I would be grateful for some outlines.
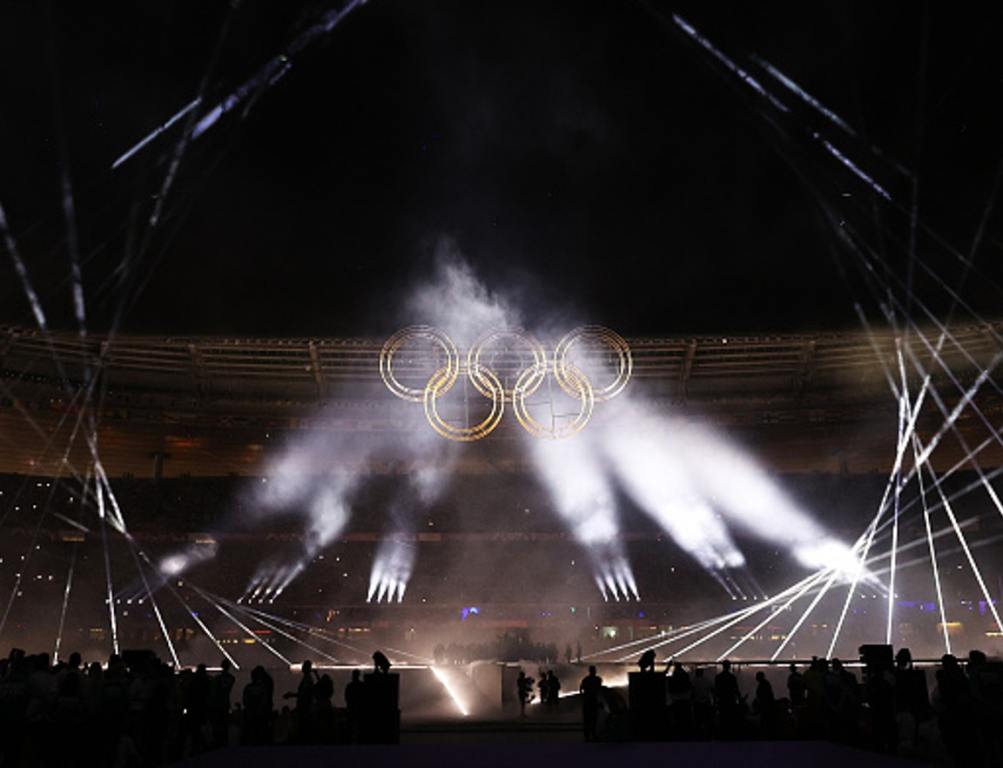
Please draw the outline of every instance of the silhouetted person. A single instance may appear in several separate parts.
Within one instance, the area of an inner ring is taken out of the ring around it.
[[[374,665],[374,671],[383,674],[388,674],[391,667],[391,663],[389,660],[381,651],[378,650],[373,653],[372,657]]]
[[[934,698],[934,704],[944,744],[956,766],[979,766],[983,764],[976,724],[977,714],[969,681],[954,656],[946,653],[942,658],[942,668],[936,672],[937,687]]]
[[[196,754],[204,750],[205,746],[204,730],[208,719],[208,708],[210,688],[210,682],[205,664],[199,664],[188,683],[186,694],[184,697],[186,732],[191,754]]]
[[[755,676],[757,685],[754,702],[755,711],[759,715],[763,734],[767,738],[774,738],[776,727],[776,704],[772,686],[766,677],[764,672],[758,671]]]
[[[584,737],[586,741],[595,741],[599,708],[599,704],[603,680],[598,674],[595,665],[590,665],[588,675],[581,680],[579,691],[582,696]]]
[[[246,685],[242,693],[243,715],[242,733],[241,740],[243,744],[265,744],[271,742],[271,724],[273,712],[273,685],[271,679],[263,667],[257,666],[252,670],[250,682]]]
[[[327,673],[320,677],[315,686],[312,713],[312,742],[321,744],[332,743],[334,732],[334,710],[332,700],[334,692],[334,687],[332,679]]]
[[[79,764],[77,757],[79,754],[86,721],[86,710],[81,697],[81,678],[75,668],[71,673],[60,676],[58,683],[58,693],[52,722],[54,733],[58,734],[58,738],[54,740],[59,761],[64,766]],[[79,667],[79,655],[77,663]]]
[[[57,684],[64,678],[71,675],[79,677],[81,674],[81,657],[79,653],[75,652],[70,655],[66,665],[61,664],[58,673],[58,679]]]
[[[225,746],[228,742],[230,703],[231,692],[235,681],[234,677],[230,670],[232,665],[229,659],[224,658],[221,663],[221,673],[212,680],[209,708],[209,717],[212,729],[214,746],[219,747]]]
[[[19,765],[25,734],[25,714],[27,703],[27,680],[29,672],[25,652],[19,649],[12,649],[6,661],[6,667],[0,678],[0,723],[3,729],[0,733],[0,759],[4,765]]]
[[[845,668],[839,659],[833,658],[831,665],[831,675],[834,691],[831,695],[832,707],[832,712],[834,716],[834,730],[832,735],[838,742],[853,743],[856,739],[860,701],[858,681],[854,673]]]
[[[539,701],[541,705],[545,705],[549,699],[549,686],[550,684],[547,672],[541,669],[538,672],[540,678],[537,684],[539,691]]]
[[[805,688],[805,711],[802,719],[808,738],[820,738],[824,736],[827,726],[825,706],[825,672],[822,660],[814,656],[803,675],[803,681]]]
[[[689,675],[681,664],[675,663],[672,668],[672,672],[668,675],[666,683],[666,691],[668,698],[670,722],[677,738],[691,738],[694,726],[693,709],[693,687]]]
[[[806,689],[804,679],[802,675],[798,670],[796,665],[792,663],[789,667],[789,673],[787,681],[788,696],[792,708],[796,710],[802,706],[805,702]]]
[[[986,763],[990,765],[1003,765],[1003,730],[1000,726],[1003,721],[1003,668],[998,662],[990,664],[985,654],[977,650],[971,650],[968,655],[967,674],[978,715],[980,729],[983,735]]]
[[[102,751],[107,759],[112,759],[116,745],[123,733],[128,716],[129,704],[128,690],[130,682],[127,669],[121,657],[117,655],[109,656],[108,667],[104,675],[103,696],[100,725],[104,742]],[[186,724],[182,722],[182,742],[186,735],[184,728]]]
[[[349,730],[349,740],[353,742],[357,741],[359,737],[359,731],[363,715],[365,690],[360,671],[356,669],[352,671],[351,681],[345,687],[344,696],[347,710]]]
[[[910,649],[908,648],[902,648],[895,654],[895,666],[897,670],[908,670],[913,668],[913,662]]]
[[[655,662],[656,656],[655,651],[649,649],[642,654],[638,661],[638,664],[641,672],[655,672]]]
[[[287,692],[284,697],[286,699],[295,698],[296,703],[294,711],[294,732],[292,738],[299,743],[305,743],[309,741],[309,734],[313,701],[314,687],[316,683],[317,674],[312,668],[312,662],[306,659],[301,666],[302,674],[300,682],[295,692]]]
[[[895,753],[897,741],[895,676],[893,666],[881,658],[865,654],[865,646],[861,647],[862,658],[865,663],[864,672],[864,691],[868,707],[869,725],[873,749],[877,751]]]
[[[714,688],[715,700],[717,705],[722,738],[736,738],[739,732],[741,723],[740,694],[737,679],[731,671],[731,664],[729,660],[724,660],[721,664],[722,671],[715,676]]]
[[[547,693],[546,703],[552,707],[556,707],[559,702],[559,694],[561,687],[560,680],[551,669],[547,674]]]
[[[713,682],[702,667],[696,667],[691,682],[693,693],[693,706],[694,718],[698,738],[704,738],[709,737],[713,718],[713,705],[712,700]]]
[[[582,647],[580,641],[576,641],[576,661],[581,664],[582,658]]]
[[[525,707],[532,699],[534,682],[533,678],[526,676],[524,672],[520,669],[517,679],[517,691],[520,704],[520,711],[521,717],[525,717]]]

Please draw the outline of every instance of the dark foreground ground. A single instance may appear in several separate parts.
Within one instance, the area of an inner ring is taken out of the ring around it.
[[[813,768],[887,768],[922,764],[821,742],[767,742],[632,744],[592,744],[557,741],[544,743],[464,743],[404,744],[396,746],[292,747],[235,747],[202,756],[180,764],[194,768],[283,768],[294,765],[298,768],[327,767],[337,764],[363,768],[378,768],[406,765],[410,768],[504,768],[542,766],[558,768],[607,768],[618,765],[631,767],[671,765],[675,768],[760,768],[801,765]]]
[[[402,730],[400,745],[234,747],[205,754],[179,764],[188,768],[307,768],[343,765],[355,768],[383,768],[405,765],[411,768],[534,768],[609,768],[613,766],[671,766],[675,768],[779,768],[796,765],[811,768],[888,768],[923,765],[919,763],[824,742],[762,742],[584,743],[578,723],[474,722],[426,724]]]

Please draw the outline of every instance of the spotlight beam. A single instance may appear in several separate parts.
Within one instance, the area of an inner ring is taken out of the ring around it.
[[[950,380],[962,395],[962,399],[964,402],[967,395],[966,389],[956,377],[937,350],[932,347],[926,337],[918,327],[915,327],[916,334],[928,349],[932,357],[945,372]],[[1000,432],[988,419],[985,414],[975,401],[972,399],[967,401],[999,445],[1003,445],[1003,437]],[[914,367],[921,371],[925,369],[913,351],[909,350],[910,359]],[[973,359],[969,358],[981,373],[982,369]],[[966,452],[971,453],[970,449],[966,448]]]
[[[805,587],[790,598],[781,606],[775,609],[764,619],[719,656],[717,661],[722,661],[726,658],[751,638],[778,615],[789,608],[794,602],[804,594],[806,590],[815,585],[821,578],[822,574],[817,574],[817,579],[808,582]]]
[[[113,651],[117,656],[120,652],[117,628],[117,621],[114,603],[114,592],[112,584],[111,567],[107,536],[107,525],[105,511],[103,490],[99,478],[95,475],[95,488],[97,496],[103,555],[105,569],[107,601],[109,612],[109,624],[111,632]]]
[[[434,665],[429,667],[436,679],[443,687],[461,715],[465,717],[469,715],[469,711],[457,695],[454,686],[448,681],[444,672]]]
[[[240,666],[236,660],[226,649],[196,612],[192,608],[182,594],[170,583],[170,579],[161,575],[161,582],[181,604],[186,611],[226,659],[228,659],[235,669],[239,670]],[[160,574],[159,569],[154,564],[144,550],[139,546],[139,555],[155,573]]]
[[[969,564],[990,609],[1000,631],[1003,632],[1003,625],[995,605],[982,576],[977,564],[965,539],[963,532],[957,522],[953,509],[941,489],[937,486],[937,491],[949,520],[958,538]],[[927,462],[926,467],[931,478],[935,479],[935,475],[931,466]]]
[[[971,568],[1001,632],[1003,632],[1003,625],[980,572],[951,507],[948,499],[941,488],[942,476],[939,481],[932,467],[927,459],[931,451],[929,444],[915,459],[914,472],[921,472],[924,463],[933,482],[933,487],[937,492],[941,500],[940,506],[943,506],[965,554]],[[844,613],[836,630],[829,651],[830,656],[842,623],[842,619],[845,614],[845,609],[852,595],[852,590],[848,595],[847,602],[844,606]],[[912,439],[914,443],[914,456],[918,450],[923,448],[923,444],[914,433]],[[940,400],[939,396],[934,396],[943,414],[947,412]],[[980,482],[988,487],[988,479],[980,472]],[[963,493],[957,495],[962,495],[972,488],[977,487],[980,483],[972,483]],[[943,426],[935,436],[934,440],[946,430]],[[957,407],[951,415],[956,419],[958,411]],[[986,374],[984,370],[978,379],[982,380]],[[990,474],[994,477],[1000,472],[996,470]],[[962,404],[968,398],[968,392],[962,400]],[[969,459],[972,454],[969,450],[969,456],[959,464]],[[953,421],[948,416],[948,422],[953,426]],[[947,641],[946,630],[945,626],[945,641]],[[951,469],[952,473],[958,465]],[[927,375],[924,380],[930,380]],[[962,446],[967,450],[967,444]]]
[[[227,600],[226,604],[231,608],[251,618],[263,626],[279,634],[293,642],[333,663],[338,664],[342,663],[341,661],[301,639],[287,632],[276,625],[260,617],[257,613],[250,610],[244,606],[239,606]]]
[[[742,610],[688,625],[684,625],[671,630],[665,631],[656,636],[638,639],[583,656],[583,660],[595,659],[601,656],[659,640],[676,638],[682,633],[691,630],[698,630],[724,621],[749,609]]]
[[[892,632],[894,616],[896,564],[898,549],[899,520],[902,483],[901,461],[897,470],[894,494],[893,517],[887,618],[886,627],[886,644],[892,644]],[[914,424],[909,409],[910,398],[906,373],[902,353],[902,345],[900,339],[896,339],[896,357],[901,379],[901,394],[899,400],[899,407],[900,411],[898,440],[901,445],[903,441],[903,424],[907,419]],[[928,376],[924,381],[924,386],[930,382]]]
[[[754,606],[738,611],[708,622],[712,626],[733,617],[736,617],[696,643],[681,650],[676,655],[695,647],[751,615],[755,614],[803,587],[807,582],[811,582],[819,577],[819,573],[806,577],[794,585],[786,589],[777,595]],[[664,639],[654,643],[643,649],[643,651],[653,650],[688,636],[695,634],[705,627],[696,624],[696,628],[687,631],[670,638]],[[634,654],[617,659],[616,661],[621,662],[629,660]]]
[[[679,656],[699,646],[733,626],[748,617],[757,613],[765,608],[770,604],[777,602],[781,596],[778,596],[758,606],[754,610],[745,616],[736,618],[719,627],[708,634],[691,643],[678,651],[676,655]],[[825,570],[809,578],[807,583],[803,584],[787,602],[784,606],[788,606],[801,596],[816,583],[825,574]],[[836,572],[833,569],[833,579]]]
[[[893,482],[900,472],[907,440],[913,435],[916,421],[926,389],[922,388],[918,394],[907,429],[903,429],[902,424],[910,408],[903,405],[904,392],[899,394],[899,441],[896,452],[896,458],[877,511],[869,526],[859,562],[852,579],[826,655],[831,656],[840,633],[863,570],[866,559],[872,545],[878,525],[884,513]]]
[[[984,471],[976,459],[972,456],[972,452],[966,440],[956,425],[952,423],[951,429],[962,448],[968,457],[967,461],[971,464],[977,475],[980,483],[986,491],[997,511],[1003,516],[1003,504],[989,482]],[[935,386],[931,390],[934,401],[941,413],[946,416],[947,409]],[[922,369],[918,361],[914,359],[913,363]]]
[[[280,659],[286,666],[292,666],[292,662],[268,643],[263,641],[248,627],[224,608],[223,606],[214,600],[205,592],[190,582],[188,582],[192,589],[202,597],[207,602],[215,607],[221,614],[227,618],[247,634],[256,644],[261,646],[273,655]]]
[[[966,405],[973,403],[975,395],[987,379],[997,391],[1003,393],[1003,389],[990,376],[991,372],[1003,358],[1003,352],[997,353],[987,368],[982,369],[957,340],[920,299],[916,297],[910,286],[897,277],[894,278],[900,285],[904,285],[909,299],[913,300],[933,321],[941,330],[941,341],[937,343],[939,348],[944,337],[949,338],[952,342],[981,372],[973,385],[969,388],[948,417],[945,423],[927,445],[920,457],[920,464],[915,464],[906,481],[918,472],[921,464],[927,460],[948,430],[953,428],[954,424]],[[837,234],[859,257],[866,271],[873,279],[886,288],[889,300],[900,310],[905,311],[901,303],[895,295],[889,283],[883,280],[863,250],[845,230],[837,225],[832,219],[832,213],[826,209],[827,215]],[[945,281],[931,272],[934,277],[956,299],[952,309],[959,303],[956,292],[950,290]],[[874,259],[888,270],[888,265],[868,247]],[[999,342],[1003,339],[990,325],[986,324],[987,328]],[[986,423],[991,432],[998,438],[998,434],[993,425]],[[979,322],[986,322],[962,303]],[[942,362],[938,350],[930,351],[938,361]],[[879,353],[879,360],[884,367],[884,362]],[[937,485],[939,491],[939,484],[943,479],[943,475]],[[924,341],[929,346],[924,337],[920,334]],[[918,415],[918,407],[914,414]],[[881,302],[880,298],[876,297],[877,301]],[[852,228],[847,228],[852,232]]]
[[[176,669],[180,669],[181,665],[174,645],[153,592],[151,589],[146,575],[136,551],[134,541],[130,535],[124,534],[126,538],[129,548],[131,554],[154,612],[155,618],[162,632],[170,654]]]
[[[71,554],[70,564],[68,570],[67,578],[63,596],[53,656],[53,666],[58,663],[60,649],[69,599],[71,591],[77,552],[77,545],[74,544]]]
[[[791,630],[784,638],[769,660],[774,661],[793,638],[811,613],[828,591],[838,575],[838,571],[833,569],[821,590],[817,594]]]
[[[917,475],[922,504],[925,530],[929,549],[930,557],[942,627],[946,654],[951,654],[950,638],[948,633],[946,612],[938,566],[934,537],[932,531],[922,472]],[[914,460],[918,463],[919,449],[915,434],[912,439]]]
[[[255,609],[248,607],[243,607],[244,611],[264,616],[274,621],[294,629],[298,629],[320,639],[351,651],[360,655],[360,657],[365,658],[365,654],[357,648],[334,638],[330,637],[321,630],[316,629],[308,625]]]

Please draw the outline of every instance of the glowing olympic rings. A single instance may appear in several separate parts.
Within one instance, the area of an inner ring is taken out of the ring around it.
[[[469,349],[463,365],[454,342],[442,331],[430,326],[409,326],[393,334],[382,347],[379,364],[381,377],[388,389],[399,398],[413,402],[422,402],[427,421],[439,435],[450,440],[468,442],[483,439],[497,427],[503,416],[506,402],[511,404],[518,423],[530,434],[536,437],[555,439],[568,437],[583,429],[592,416],[595,403],[611,399],[622,391],[632,374],[631,348],[619,334],[600,326],[583,326],[570,332],[559,341],[554,351],[552,365],[548,363],[546,350],[535,338],[519,329],[500,329],[485,334]],[[437,400],[453,387],[461,373],[465,373],[474,389],[492,402],[490,412],[482,421],[472,426],[458,427],[443,420],[438,411]],[[414,339],[425,339],[434,343],[443,353],[445,363],[438,366],[423,388],[409,387],[400,382],[394,371],[395,356],[404,344]],[[561,390],[579,402],[578,413],[569,421],[561,425],[546,426],[530,414],[526,400],[536,392],[545,380],[548,372],[552,372]],[[597,390],[585,373],[568,360],[572,347],[582,339],[597,341],[611,349],[616,358],[616,378],[609,384]],[[513,386],[506,388],[497,373],[482,361],[484,350],[495,341],[505,337],[516,339],[527,348],[532,359],[531,364],[519,371]]]
[[[468,351],[467,366],[472,385],[485,397],[493,397],[493,392],[490,383],[485,380],[485,374],[489,369],[482,365],[480,358],[484,348],[500,337],[509,337],[518,339],[528,346],[533,359],[533,365],[525,370],[533,373],[526,385],[524,395],[531,396],[545,379],[547,364],[546,351],[540,342],[518,329],[504,329],[490,332],[482,336]],[[506,403],[512,403],[515,387],[508,390],[502,390],[503,398]]]
[[[578,397],[579,388],[574,379],[582,374],[567,362],[568,352],[577,341],[584,338],[592,338],[600,341],[611,348],[618,357],[617,376],[611,384],[594,392],[595,400],[601,402],[608,400],[616,396],[626,385],[632,373],[632,358],[630,348],[626,340],[614,331],[600,326],[588,325],[574,330],[562,338],[555,349],[554,370],[555,378],[563,390],[572,397]]]
[[[446,355],[446,366],[442,369],[444,377],[442,384],[437,390],[437,395],[445,394],[454,384],[459,374],[459,356],[455,345],[447,335],[432,326],[414,325],[397,331],[384,343],[380,356],[380,374],[385,384],[392,393],[403,399],[414,402],[423,402],[427,387],[420,389],[406,387],[398,381],[393,371],[394,355],[407,341],[416,338],[424,338],[432,340],[440,346]]]

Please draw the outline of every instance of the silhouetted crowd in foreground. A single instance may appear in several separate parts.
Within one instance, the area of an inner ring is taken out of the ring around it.
[[[806,739],[827,740],[904,756],[947,759],[963,768],[1003,765],[1003,662],[991,661],[980,651],[971,651],[964,666],[953,655],[944,655],[930,691],[923,670],[914,669],[909,649],[901,649],[893,660],[891,646],[864,646],[859,676],[839,661],[815,658],[803,671],[792,663],[787,672],[786,691],[775,691],[763,670],[756,672],[754,688],[743,692],[728,660],[717,669],[710,667],[687,668],[671,661],[662,672],[656,671],[653,654],[640,659],[641,671],[631,675],[628,706],[617,691],[604,687],[594,666],[580,684],[585,739],[749,740]]]
[[[53,666],[47,654],[28,655],[16,649],[0,663],[0,767],[157,766],[228,744],[325,744],[395,740],[399,727],[397,676],[389,674],[391,662],[377,650],[369,675],[356,670],[344,690],[345,708],[334,707],[335,682],[304,661],[295,691],[277,692],[271,675],[261,666],[254,668],[246,685],[238,692],[228,660],[210,674],[205,666],[177,671],[147,650],[112,656],[107,666],[83,663],[77,653]],[[790,664],[783,690],[775,690],[764,671],[756,671],[754,684],[746,691],[727,660],[719,667],[689,667],[671,662],[658,671],[653,654],[642,657],[639,671],[631,674],[626,700],[622,689],[606,687],[594,666],[571,694],[581,699],[567,706],[580,707],[586,740],[811,739],[833,741],[899,755],[949,759],[964,768],[1003,765],[1003,663],[972,650],[963,664],[948,654],[931,677],[914,667],[907,648],[893,658],[890,646],[864,646],[861,665],[855,672],[837,659],[815,659],[804,670]],[[562,684],[553,669],[534,680],[520,671],[516,686],[522,711],[539,694],[541,716],[559,712]]]
[[[0,663],[0,768],[39,766],[67,768],[158,766],[229,744],[323,744],[373,740],[374,715],[367,689],[384,688],[371,680],[389,680],[389,661],[379,651],[373,655],[375,671],[364,681],[360,670],[355,670],[344,692],[346,708],[332,706],[335,687],[329,674],[318,675],[309,661],[304,662],[297,690],[276,694],[274,680],[262,666],[255,667],[242,691],[233,691],[235,682],[228,659],[211,675],[205,665],[177,672],[148,651],[112,655],[106,668],[97,662],[84,666],[76,653],[54,665],[47,654],[27,655],[16,649]],[[391,702],[396,709],[396,679]]]

